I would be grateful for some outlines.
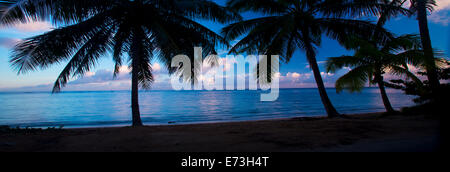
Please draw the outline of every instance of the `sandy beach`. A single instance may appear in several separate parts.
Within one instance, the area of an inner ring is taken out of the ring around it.
[[[0,133],[0,152],[20,152],[24,151],[41,152],[112,152],[120,151],[133,152],[137,151],[152,152],[307,152],[312,151],[327,152],[331,151],[336,152],[375,152],[384,151],[405,152],[409,151],[416,152],[425,152],[436,151],[438,140],[438,132],[439,124],[438,120],[419,115],[411,116],[399,115],[386,117],[379,114],[366,114],[362,115],[354,115],[343,118],[330,119],[322,118],[300,118],[245,122],[185,125],[150,126],[137,128],[124,127],[114,128],[69,129],[44,131],[32,130],[16,130],[4,131]]]

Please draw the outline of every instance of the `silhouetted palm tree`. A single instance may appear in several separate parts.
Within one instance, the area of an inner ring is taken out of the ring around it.
[[[411,0],[411,9],[412,13],[417,15],[417,19],[419,24],[420,34],[423,47],[427,61],[427,67],[426,67],[428,79],[430,83],[430,85],[433,90],[437,90],[440,85],[440,82],[438,78],[436,64],[435,66],[434,59],[435,59],[433,51],[431,39],[428,26],[428,13],[433,11],[436,4],[436,0]]]
[[[437,69],[433,59],[435,59],[432,46],[431,39],[428,26],[428,21],[427,17],[428,13],[433,11],[435,6],[437,5],[435,0],[384,0],[380,0],[381,3],[390,4],[393,6],[401,7],[408,1],[410,1],[411,6],[409,15],[416,15],[418,20],[422,44],[427,58],[427,75],[432,89],[435,90],[440,84],[437,74]],[[380,17],[380,20],[379,24],[384,25],[390,17],[388,16],[396,16],[399,11],[397,10],[393,10],[385,9],[386,14],[390,14],[384,17]]]
[[[338,41],[342,41],[350,34],[365,35],[374,34],[377,26],[369,22],[350,19],[345,19],[344,17],[368,15],[369,14],[378,14],[385,9],[390,9],[398,13],[408,13],[402,8],[385,4],[378,1],[380,0],[229,0],[227,5],[230,9],[234,9],[240,11],[252,11],[265,14],[264,17],[253,19],[232,24],[223,29],[223,33],[228,40],[232,40],[245,35],[245,37],[234,46],[231,51],[235,52],[262,53],[269,55],[280,55],[285,62],[289,62],[295,51],[299,49],[306,52],[307,59],[314,74],[321,98],[329,117],[335,117],[339,115],[337,111],[331,102],[327,94],[316,59],[316,47],[320,46],[323,33]],[[379,40],[389,40],[392,36],[381,28],[378,36]]]
[[[23,40],[14,48],[11,60],[12,65],[21,73],[47,68],[51,65],[68,61],[67,65],[62,72],[55,83],[53,91],[58,93],[71,77],[82,76],[98,62],[99,58],[111,52],[116,65],[114,74],[116,75],[124,62],[128,63],[131,70],[132,80],[132,114],[133,126],[142,126],[139,108],[138,97],[138,87],[149,88],[154,79],[152,74],[151,61],[157,59],[163,62],[170,69],[171,59],[178,54],[193,54],[193,46],[202,46],[205,54],[213,53],[217,42],[226,44],[225,40],[219,35],[193,20],[198,18],[221,22],[228,22],[240,19],[240,16],[208,0],[69,0],[9,0],[16,3],[7,7],[0,21],[4,24],[13,24],[19,22],[50,20],[57,25],[64,26],[44,34]],[[129,60],[123,59],[126,53]]]
[[[421,81],[413,73],[408,70],[408,64],[411,65],[420,67],[424,65],[424,54],[420,46],[420,39],[414,35],[405,35],[391,40],[378,47],[371,42],[356,37],[349,39],[348,44],[346,44],[346,48],[356,51],[354,56],[331,57],[327,63],[327,71],[334,73],[344,67],[350,67],[351,69],[348,73],[339,78],[336,82],[336,88],[339,93],[344,89],[348,89],[352,92],[361,91],[369,80],[369,84],[378,84],[386,110],[389,112],[395,112],[386,93],[384,79],[383,75],[386,73],[397,75],[406,76],[421,84]]]

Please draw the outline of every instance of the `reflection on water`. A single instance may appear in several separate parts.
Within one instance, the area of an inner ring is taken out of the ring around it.
[[[326,114],[316,89],[285,89],[280,91],[279,101],[273,102],[260,102],[260,91],[153,91],[141,92],[140,102],[143,121],[148,125],[165,124],[169,122],[184,123],[193,123],[227,121],[255,120],[304,116],[317,116]],[[109,126],[120,125],[129,125],[131,116],[130,103],[130,93],[126,91],[113,91],[111,92],[67,92],[53,95],[49,93],[0,93],[0,125],[27,126],[35,127],[42,126],[56,126],[63,125],[67,127]],[[384,111],[384,107],[377,89],[367,89],[357,95],[348,93],[336,94],[335,90],[331,89],[328,91],[333,102],[341,113],[359,113]],[[407,96],[398,91],[390,90],[389,96],[394,107],[399,108],[413,105],[411,96]]]

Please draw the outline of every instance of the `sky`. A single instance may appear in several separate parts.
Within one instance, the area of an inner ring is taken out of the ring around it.
[[[18,75],[10,65],[9,60],[10,51],[13,46],[22,39],[41,34],[52,30],[54,27],[47,22],[34,22],[36,23],[20,24],[10,27],[0,26],[0,91],[51,91],[52,86],[57,77],[67,63],[56,64],[47,69],[32,72],[25,74]],[[113,79],[113,74],[114,64],[111,57],[108,55],[101,59],[94,69],[81,78],[73,78],[66,88],[62,91],[87,91],[110,90],[129,90],[131,84],[127,66],[121,68],[121,73],[118,78]],[[305,56],[303,52],[297,51],[294,55],[293,59],[287,64],[281,64],[280,73],[280,88],[311,88],[316,87],[315,82]],[[447,57],[450,52],[450,0],[437,0],[438,6],[434,12],[429,17],[429,24],[431,36],[434,48],[444,51]],[[351,53],[340,46],[336,41],[328,39],[324,37],[323,43],[318,49],[317,59],[322,71],[324,71],[325,60],[329,57],[335,57],[345,55],[351,55]],[[397,35],[408,34],[419,34],[418,22],[413,18],[403,17],[393,19],[387,23],[386,28]],[[165,69],[158,61],[153,61],[152,64],[154,70],[155,82],[152,87],[153,90],[164,90],[171,89],[170,78]],[[322,73],[326,87],[334,87],[334,82],[349,69],[344,69],[335,74]],[[205,21],[198,21],[217,33],[226,25]],[[259,14],[248,13],[244,13],[243,18],[254,18]],[[228,50],[222,49],[218,51],[220,57],[225,58]],[[225,0],[212,0],[221,5],[225,4]],[[246,75],[239,72],[237,77]]]

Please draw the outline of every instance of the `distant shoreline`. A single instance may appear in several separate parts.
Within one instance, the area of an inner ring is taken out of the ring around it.
[[[248,122],[234,122],[207,124],[149,126],[136,128],[126,127],[95,128],[52,130],[16,130],[0,133],[0,152],[20,152],[24,151],[41,152],[97,152],[127,152],[131,151],[158,152],[297,152],[320,151],[324,152],[333,151],[370,151],[404,151],[421,152],[436,151],[439,137],[438,131],[439,124],[438,120],[426,118],[422,115],[410,116],[400,115],[385,117],[380,113],[353,115],[344,118],[328,119],[323,117],[307,118],[298,118],[256,121]]]
[[[234,123],[256,122],[269,121],[289,120],[293,119],[308,118],[312,118],[312,119],[316,118],[318,119],[328,117],[325,115],[316,115],[308,116],[304,115],[300,115],[296,117],[274,118],[261,119],[251,120],[235,120],[213,121],[209,121],[187,122],[182,122],[172,121],[167,123],[155,124],[149,124],[144,121],[144,125],[148,127],[155,127],[174,126],[197,125],[219,124]],[[63,129],[84,129],[107,128],[114,128],[129,127],[132,121],[117,122],[111,121],[111,124],[82,124],[76,125],[78,124],[65,125],[51,124],[45,125],[47,124],[42,124],[38,126],[32,126],[32,124],[22,124],[4,125],[0,125],[1,126],[8,126],[12,128],[33,128],[35,129],[58,128],[62,126]],[[380,114],[385,110],[380,108],[380,112],[376,112],[360,114],[342,114],[348,116],[356,116],[370,114]]]
[[[93,90],[67,91],[62,90],[59,94],[62,93],[80,93],[99,92],[131,92],[131,90]],[[5,93],[53,93],[50,91],[10,91],[0,90],[0,94]],[[188,92],[195,91],[206,92],[209,90],[181,90],[179,91],[170,89],[164,90],[161,89],[157,90],[153,90],[149,89],[151,90],[140,90],[140,92],[165,91],[170,91],[179,92],[188,91]],[[280,90],[284,90],[301,89],[318,89],[313,87],[312,87],[310,88],[280,88]],[[213,91],[262,91],[260,90],[210,90]],[[363,89],[378,89],[378,87],[366,87]],[[328,87],[325,89],[336,89],[333,87]],[[396,90],[394,89],[389,89],[392,90]]]

